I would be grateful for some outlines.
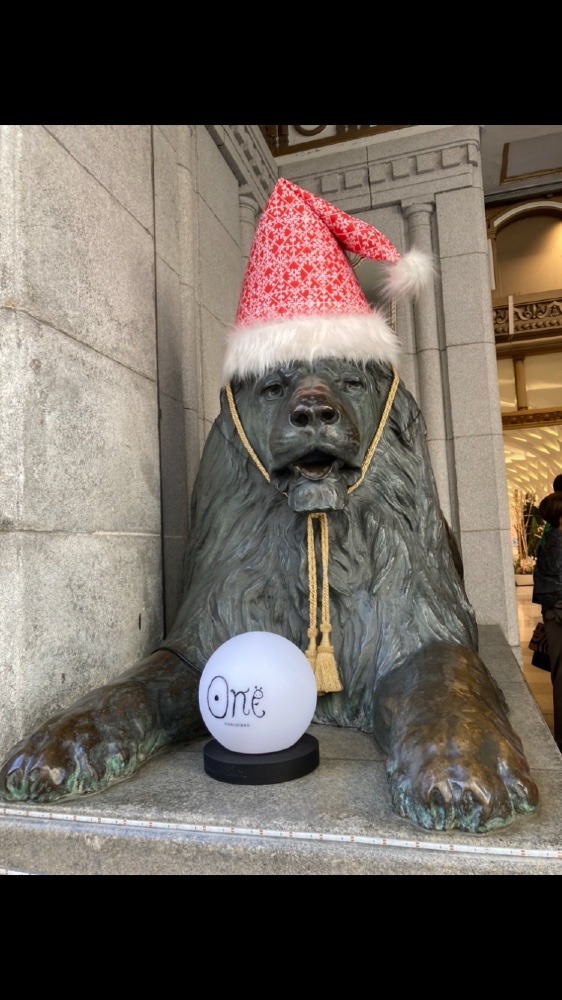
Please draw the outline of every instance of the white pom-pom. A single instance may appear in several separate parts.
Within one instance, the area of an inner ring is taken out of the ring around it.
[[[383,292],[388,298],[395,299],[410,297],[415,297],[432,282],[435,272],[435,264],[433,258],[428,254],[415,248],[402,256],[396,263],[388,263],[384,265],[385,272],[385,279],[383,285]]]

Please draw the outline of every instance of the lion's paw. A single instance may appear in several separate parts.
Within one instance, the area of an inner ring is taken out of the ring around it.
[[[530,774],[526,760],[516,747],[507,742],[499,748],[481,747],[468,753],[460,753],[452,748],[440,750],[430,743],[425,751],[418,745],[413,753],[404,747],[390,755],[387,771],[393,805],[397,813],[426,829],[441,830],[458,829],[473,833],[484,833],[510,824],[518,814],[535,811],[538,801],[538,789]]]

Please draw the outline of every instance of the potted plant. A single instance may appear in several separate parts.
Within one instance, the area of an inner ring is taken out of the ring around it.
[[[535,492],[514,489],[511,499],[511,518],[514,533],[513,537],[514,551],[514,568],[516,585],[532,585],[533,579],[533,572],[540,542],[544,528],[544,522],[537,513],[537,497]]]

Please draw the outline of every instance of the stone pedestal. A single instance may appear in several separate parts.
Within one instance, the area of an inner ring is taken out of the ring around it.
[[[390,803],[383,755],[371,737],[355,731],[312,725],[309,732],[319,740],[319,767],[304,777],[277,785],[228,785],[205,774],[203,753],[207,740],[169,751],[152,760],[132,779],[102,793],[51,807],[7,806],[0,807],[0,874],[13,875],[562,875],[562,758],[514,657],[497,626],[480,627],[481,655],[503,688],[509,704],[514,727],[521,737],[541,796],[537,813],[518,817],[511,826],[485,835],[426,831],[394,814]]]

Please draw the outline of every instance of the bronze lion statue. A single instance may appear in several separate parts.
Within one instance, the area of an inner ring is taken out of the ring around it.
[[[308,640],[309,602],[307,555],[308,512],[329,512],[331,640],[343,689],[319,695],[315,721],[371,731],[388,754],[387,772],[395,811],[426,828],[486,831],[532,809],[538,799],[520,741],[509,724],[504,697],[478,655],[476,623],[462,585],[457,552],[439,508],[420,413],[409,392],[399,384],[382,438],[359,488],[352,494],[392,385],[392,373],[374,364],[363,367],[330,359],[310,367],[297,364],[234,385],[232,394],[243,425],[270,478],[269,483],[240,440],[224,391],[220,413],[208,437],[194,491],[185,598],[178,618],[162,649],[52,718],[14,750],[0,772],[2,796],[9,800],[48,801],[99,790],[130,775],[162,746],[204,734],[198,706],[198,678],[212,652],[230,637],[253,629],[281,633],[303,649]]]
[[[333,336],[334,296],[324,314],[316,299],[302,324],[293,317],[303,309],[302,284],[307,277],[299,273],[295,285],[300,307],[292,309],[289,337],[283,312],[276,314],[272,338],[263,341],[264,316],[248,351],[235,336],[256,333],[256,322],[237,327],[228,350],[220,411],[206,442],[193,494],[183,604],[160,649],[48,720],[13,749],[0,770],[0,794],[4,800],[46,802],[99,791],[131,775],[161,748],[205,734],[198,703],[199,677],[212,653],[232,636],[255,630],[281,634],[307,652],[319,684],[315,723],[354,728],[372,734],[386,753],[389,792],[395,812],[424,828],[485,833],[535,809],[539,798],[520,740],[510,725],[504,696],[478,654],[477,626],[463,586],[461,556],[440,508],[419,407],[395,372],[395,336],[377,320],[380,338],[364,347],[363,319],[371,323],[371,308],[351,302],[362,331],[346,321],[355,285],[344,294],[346,313]],[[321,200],[284,181],[276,193],[299,213],[293,232],[305,209],[327,213]],[[260,304],[271,284],[272,244],[283,246],[288,236],[264,225],[268,252],[263,255],[269,284],[260,285]],[[342,212],[326,226],[338,245],[338,266],[346,282],[348,262],[341,248]],[[258,232],[256,258],[250,260],[247,282],[255,282],[261,265]],[[259,313],[245,284],[238,319],[248,305]],[[274,204],[274,223],[288,206]],[[372,254],[384,261],[391,245]]]

